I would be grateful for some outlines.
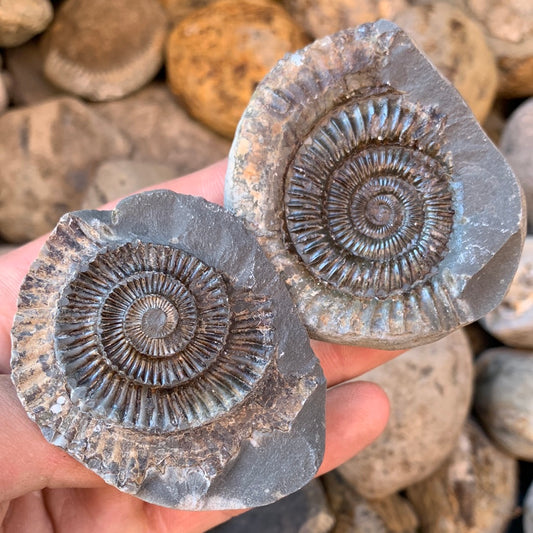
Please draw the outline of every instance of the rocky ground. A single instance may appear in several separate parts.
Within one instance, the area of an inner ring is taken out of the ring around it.
[[[346,0],[119,0],[5,0],[0,8],[0,253],[50,231],[64,212],[93,207],[146,186],[191,172],[227,156],[236,124],[256,85],[282,55],[339,29],[384,17],[399,23],[462,95],[495,144],[501,149],[521,182],[529,205],[533,205],[533,6],[529,1],[483,0],[364,0],[357,2]],[[391,420],[384,434],[362,453],[332,473],[278,503],[253,511],[220,526],[217,531],[319,532],[533,532],[533,416],[533,238],[526,239],[521,265],[503,303],[483,320],[433,344],[414,349],[362,377],[384,387],[392,403]],[[533,228],[533,208],[528,209],[529,229]]]

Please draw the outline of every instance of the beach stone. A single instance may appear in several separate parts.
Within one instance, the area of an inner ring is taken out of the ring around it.
[[[142,87],[154,77],[163,63],[163,48],[167,33],[167,18],[158,0],[67,0],[59,8],[53,23],[44,37],[44,73],[51,82],[60,88],[90,100],[100,101],[120,98]]]
[[[53,7],[49,0],[2,0],[0,11],[0,46],[5,47],[13,47],[22,44],[30,39],[37,34],[45,30],[53,18]]]
[[[210,533],[327,533],[333,531],[335,519],[330,509],[326,495],[320,481],[315,479],[298,491],[276,502],[267,506],[255,508],[220,525],[209,530]]]
[[[1,243],[0,246],[0,256],[10,252],[17,248],[17,246],[15,245]]]
[[[486,41],[482,26],[466,14],[464,10],[445,2],[435,2],[430,4],[408,7],[395,15],[393,19],[414,41],[417,46],[427,55],[442,75],[452,83],[469,106],[478,122],[484,122],[490,111],[496,95],[498,80],[498,73],[494,56]]]
[[[439,467],[453,449],[469,410],[472,393],[473,371],[472,353],[467,337],[461,329],[434,343],[412,349],[393,360],[363,375],[360,379],[378,384],[385,390],[391,405],[390,421],[381,436],[361,452],[338,468],[340,474],[365,498],[382,498],[400,490],[426,477]]]
[[[466,425],[451,456],[439,470],[426,479],[412,486],[407,488],[407,497],[417,512],[420,522],[420,533],[499,533],[504,531],[511,518],[516,504],[518,476],[517,462],[494,446],[478,425],[469,421]]]
[[[21,46],[6,49],[4,53],[5,57],[6,68],[12,80],[11,97],[14,104],[18,106],[33,105],[48,99],[55,98],[66,93],[57,88],[46,79],[42,70],[43,66],[43,57],[42,50],[38,43],[38,40],[33,39]]]
[[[184,175],[205,167],[227,156],[230,146],[229,141],[216,134],[189,116],[177,103],[167,88],[163,83],[154,83],[140,91],[121,100],[96,104],[92,104],[92,108],[122,131],[130,140],[133,145],[132,159],[145,162],[152,162],[173,166],[176,170],[176,176]]]
[[[166,57],[167,76],[170,88],[192,115],[215,131],[227,137],[232,137],[241,115],[257,85],[269,70],[285,53],[302,47],[309,41],[299,27],[279,4],[271,0],[220,0],[193,12],[174,27],[167,42]]]
[[[499,93],[506,98],[522,97],[533,95],[533,4],[528,0],[463,0],[465,6],[484,27],[489,45],[492,49],[496,57],[500,75],[499,80]]]
[[[176,171],[172,166],[150,162],[146,162],[127,160],[113,160],[102,163],[97,169],[86,191],[81,207],[85,209],[94,209],[113,200],[126,196],[147,187],[173,179],[177,176]]]
[[[359,0],[355,2],[351,0],[283,0],[283,4],[294,19],[309,35],[316,39],[335,33],[340,30],[353,27],[364,23],[373,22],[379,19],[391,19],[408,6],[409,2],[405,0]]]
[[[252,236],[236,218],[222,208],[199,197],[158,190],[127,197],[111,211],[84,210],[66,214],[49,237],[22,284],[12,331],[11,376],[23,405],[49,442],[58,446],[117,488],[153,504],[184,510],[242,509],[271,503],[303,487],[316,475],[324,454],[326,381],[284,284]]]
[[[9,111],[0,116],[0,136],[3,140],[0,146],[0,234],[3,239],[12,242],[25,242],[51,230],[64,212],[79,208],[93,171],[101,161],[115,157],[126,157],[131,149],[129,142],[120,131],[80,102],[70,97],[62,97],[36,105]]]
[[[164,8],[172,22],[176,23],[195,10],[205,7],[216,0],[158,0]]]
[[[331,532],[336,533],[418,533],[419,520],[408,500],[396,493],[380,499],[365,499],[354,490],[352,486],[337,469],[322,477],[335,518],[335,526]]]
[[[503,343],[511,347],[529,349],[533,349],[533,236],[527,236],[525,242],[518,269],[508,291],[501,304],[483,318],[480,322],[487,331]]]
[[[525,234],[525,210],[522,191],[508,164],[480,127],[461,97],[441,75],[398,26],[385,20],[328,36],[281,60],[259,84],[239,124],[231,150],[225,182],[225,206],[246,222],[288,285],[302,319],[313,339],[385,349],[407,348],[434,341],[464,325],[476,321],[500,303],[516,271]]]
[[[533,481],[532,483],[527,491],[523,504],[523,525],[524,533],[533,533]]]
[[[533,386],[533,352],[517,350],[505,347],[489,349],[476,360],[476,372],[475,409],[485,429],[494,442],[512,456],[529,461],[533,461]]]
[[[533,230],[533,151],[530,149],[533,142],[533,98],[529,98],[518,107],[512,114],[506,123],[501,137],[500,148],[503,154],[507,159],[523,188],[526,200],[528,224],[528,228],[530,232]]]

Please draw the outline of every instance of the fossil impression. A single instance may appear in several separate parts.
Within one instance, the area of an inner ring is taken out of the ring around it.
[[[311,336],[328,341],[395,349],[434,341],[453,330],[486,314],[501,300],[517,266],[524,237],[523,197],[513,173],[479,126],[459,95],[396,25],[381,20],[322,39],[280,61],[258,87],[241,120],[232,147],[226,181],[225,204],[253,230],[265,252],[283,276]]]
[[[235,218],[221,208],[194,197],[177,195],[165,190],[134,195],[121,202],[114,211],[80,211],[64,215],[22,284],[13,331],[12,374],[20,399],[49,442],[58,445],[117,488],[159,505],[190,510],[240,508],[270,503],[308,483],[321,463],[324,443],[325,380],[285,287],[253,238]]]

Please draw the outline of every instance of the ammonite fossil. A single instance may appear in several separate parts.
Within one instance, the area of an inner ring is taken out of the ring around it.
[[[285,286],[249,232],[237,220],[221,208],[194,197],[176,195],[168,191],[155,191],[124,199],[114,211],[80,211],[64,215],[22,284],[13,331],[12,377],[22,402],[49,442],[60,446],[110,483],[151,502],[182,509],[239,508],[269,503],[299,488],[313,476],[321,462],[324,442],[324,378]]]
[[[311,336],[324,340],[386,348],[402,348],[433,341],[462,325],[482,317],[500,301],[516,269],[524,236],[522,193],[514,175],[474,119],[461,98],[398,27],[384,20],[322,39],[280,61],[258,87],[241,120],[230,154],[225,196],[226,207],[243,218],[286,281]]]

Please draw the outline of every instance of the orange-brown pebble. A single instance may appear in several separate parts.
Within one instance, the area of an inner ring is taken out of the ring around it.
[[[233,136],[237,123],[257,84],[285,53],[301,48],[308,43],[308,38],[279,4],[269,0],[221,0],[191,14],[176,25],[168,40],[166,59],[168,79],[171,89],[192,115],[216,131],[228,137]]]
[[[436,2],[431,4],[413,6],[405,9],[392,19],[402,28],[428,56],[441,73],[454,85],[471,109],[478,121],[483,122],[488,115],[496,96],[498,77],[495,59],[484,37],[483,28],[460,8],[445,2]]]
[[[178,22],[194,10],[204,7],[216,0],[159,0],[160,4],[163,6],[169,17],[174,22]]]

